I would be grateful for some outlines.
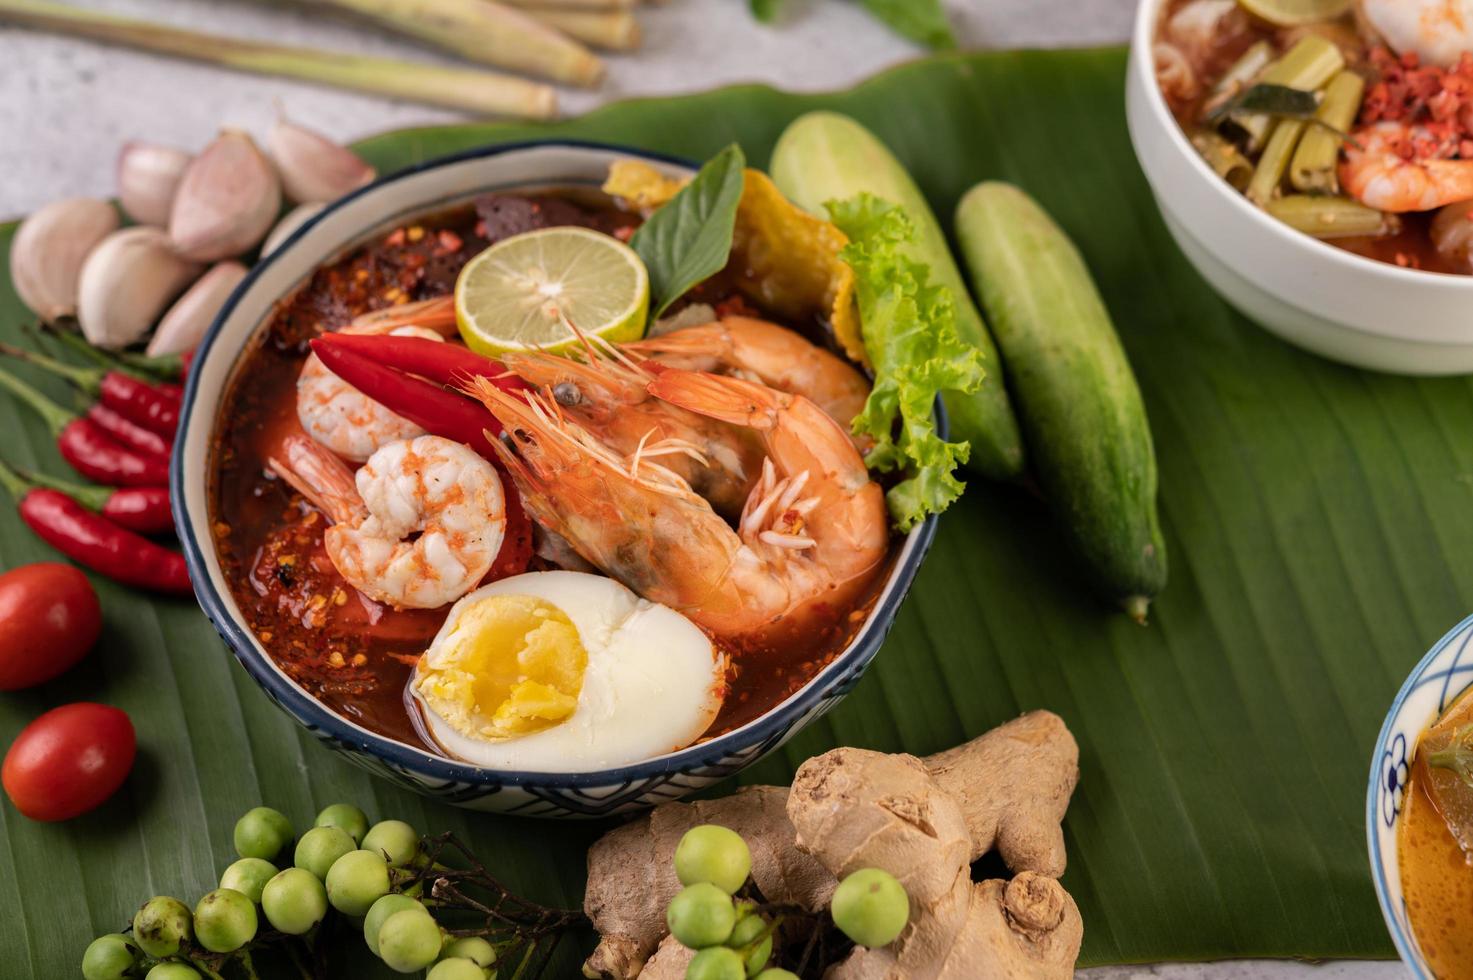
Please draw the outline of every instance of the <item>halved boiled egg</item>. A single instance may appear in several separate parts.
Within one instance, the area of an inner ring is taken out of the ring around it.
[[[612,579],[578,572],[548,571],[508,577],[476,590],[457,602],[418,665],[409,686],[431,737],[451,756],[482,767],[556,772],[587,771],[634,763],[687,746],[701,736],[716,717],[726,690],[726,658],[697,626],[673,609],[646,601]]]

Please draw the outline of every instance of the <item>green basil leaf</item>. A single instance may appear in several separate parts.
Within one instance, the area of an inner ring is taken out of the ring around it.
[[[940,0],[861,0],[862,5],[874,16],[884,22],[903,36],[936,50],[947,50],[956,48],[956,41],[941,4]]]
[[[765,23],[773,23],[779,15],[783,0],[750,0],[750,9],[755,18]]]
[[[660,316],[673,302],[698,283],[724,268],[731,249],[736,212],[743,191],[745,159],[740,147],[732,143],[707,162],[690,183],[651,215],[629,241],[646,265],[650,278],[652,319]]]

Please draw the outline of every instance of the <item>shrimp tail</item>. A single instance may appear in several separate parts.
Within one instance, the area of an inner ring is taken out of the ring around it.
[[[353,473],[338,457],[302,433],[286,436],[266,460],[267,467],[322,512],[334,523],[351,523],[361,519],[365,511],[356,487]]]

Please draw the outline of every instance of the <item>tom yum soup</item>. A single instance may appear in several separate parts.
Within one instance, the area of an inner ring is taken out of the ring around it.
[[[479,767],[537,771],[589,771],[642,761],[734,728],[768,711],[807,682],[859,633],[899,538],[848,428],[871,390],[866,373],[828,345],[820,281],[813,296],[763,270],[820,267],[812,254],[738,227],[728,265],[681,294],[652,322],[650,279],[630,240],[680,185],[630,164],[639,202],[584,189],[494,195],[384,231],[321,268],[277,309],[234,376],[219,419],[213,469],[214,539],[235,598],[260,643],[285,672],[336,712],[376,732]],[[819,222],[773,196],[758,224],[767,229]]]
[[[1170,0],[1163,11],[1154,48],[1157,79],[1174,115],[1202,157],[1223,180],[1278,220],[1349,251],[1402,266],[1446,273],[1473,274],[1473,3],[1468,0]]]
[[[1460,697],[1433,726],[1423,733],[1416,751],[1397,840],[1401,879],[1409,921],[1424,956],[1438,980],[1466,980],[1473,977],[1473,690]]]

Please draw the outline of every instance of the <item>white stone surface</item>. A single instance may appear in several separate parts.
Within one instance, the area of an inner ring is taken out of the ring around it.
[[[264,78],[0,27],[0,215],[18,215],[59,196],[112,194],[115,151],[123,140],[136,137],[196,149],[224,124],[264,132],[280,103],[295,119],[344,140],[398,127],[452,121],[463,116],[276,79]],[[609,81],[597,91],[562,90],[563,110],[572,115],[613,99],[703,90],[730,83],[762,82],[797,90],[840,88],[921,53],[845,0],[789,0],[790,14],[775,28],[753,22],[744,0],[675,0],[640,12],[646,41],[637,54],[609,57]],[[443,61],[435,52],[362,25],[291,6],[256,5],[245,0],[69,0],[75,3],[206,31],[384,56]],[[1127,36],[1135,0],[947,0],[959,38],[965,47],[1063,46],[1122,42]],[[1396,962],[1341,962],[1325,964],[1245,960],[1221,963],[1112,967],[1080,971],[1084,980],[1398,980],[1407,974]]]
[[[398,127],[456,120],[465,117],[416,105],[392,102],[0,26],[0,216],[14,216],[62,195],[111,195],[115,148],[127,138],[142,138],[192,149],[202,145],[223,124],[265,132],[279,104],[300,121],[344,140]],[[923,52],[869,17],[851,0],[788,0],[789,13],[780,25],[768,28],[752,20],[745,0],[675,0],[640,12],[646,42],[637,53],[609,57],[608,81],[598,91],[561,90],[563,112],[574,115],[610,99],[702,90],[730,83],[761,81],[791,89],[840,88]],[[67,0],[74,4],[205,31],[373,55],[448,62],[434,51],[363,24],[325,14],[302,3],[260,4],[244,0]],[[1134,0],[948,0],[960,41],[969,48],[1118,43],[1125,38]]]

